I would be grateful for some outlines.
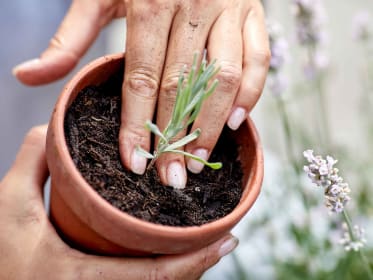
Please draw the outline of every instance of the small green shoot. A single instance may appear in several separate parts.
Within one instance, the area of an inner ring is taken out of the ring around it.
[[[201,132],[199,128],[190,133],[178,141],[172,142],[178,133],[185,129],[194,122],[201,109],[203,101],[211,95],[216,89],[218,82],[216,79],[209,85],[210,80],[217,74],[220,69],[215,67],[215,60],[208,65],[205,57],[197,70],[197,55],[195,55],[191,70],[185,80],[185,67],[181,72],[179,77],[176,95],[176,99],[171,119],[162,133],[157,125],[150,121],[146,121],[145,128],[155,134],[159,139],[153,154],[146,151],[139,146],[136,149],[139,154],[151,160],[149,167],[153,165],[155,161],[161,154],[169,152],[181,154],[200,162],[213,169],[220,169],[223,164],[219,162],[211,163],[195,155],[186,152],[180,149],[197,138]]]

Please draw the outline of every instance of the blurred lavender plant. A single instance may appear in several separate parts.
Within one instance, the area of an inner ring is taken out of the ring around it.
[[[284,73],[284,66],[287,61],[289,57],[288,52],[288,44],[287,40],[283,37],[282,33],[282,29],[281,25],[275,22],[269,22],[267,25],[269,35],[271,54],[268,85],[273,95],[278,96],[283,93],[286,88],[288,83],[286,77]]]
[[[352,20],[352,36],[357,43],[358,43],[364,58],[361,67],[360,72],[362,92],[360,104],[361,107],[360,114],[362,118],[362,123],[365,124],[365,129],[368,133],[366,138],[368,143],[371,143],[373,140],[373,121],[371,117],[373,110],[373,83],[372,79],[373,73],[373,19],[372,14],[365,10],[356,13]]]
[[[319,141],[319,146],[324,147],[325,151],[329,151],[331,146],[331,140],[327,110],[327,104],[324,89],[324,77],[329,65],[329,59],[326,53],[325,48],[328,38],[325,26],[326,19],[327,19],[322,0],[292,0],[292,8],[295,19],[296,35],[299,44],[306,52],[306,61],[304,62],[303,69],[305,78],[310,81],[312,86],[316,93],[315,95],[317,104],[315,107],[318,111],[316,120],[318,132],[317,139]]]
[[[321,0],[293,0],[293,12],[296,18],[296,32],[298,41],[300,44],[305,46],[310,45],[318,45],[321,43],[323,43],[326,38],[326,34],[324,30],[323,26],[326,20],[326,15]]]
[[[323,190],[325,206],[319,203],[317,192],[302,187],[307,183],[302,168],[301,150],[308,146],[319,145],[324,151],[334,155],[336,146],[328,139],[322,139],[336,128],[328,125],[327,115],[330,111],[329,105],[324,98],[327,93],[328,71],[330,63],[327,53],[328,36],[326,26],[327,19],[322,0],[291,0],[298,45],[288,44],[286,38],[288,30],[281,28],[280,24],[270,21],[267,27],[269,32],[272,57],[266,86],[274,98],[272,100],[279,109],[273,117],[273,106],[269,107],[270,120],[269,129],[273,131],[273,119],[280,119],[283,133],[288,162],[284,162],[280,150],[275,156],[277,167],[276,172],[266,166],[267,173],[264,190],[259,206],[262,216],[256,214],[245,230],[245,237],[240,240],[249,247],[240,250],[240,267],[246,270],[247,278],[236,276],[228,279],[349,279],[372,279],[372,262],[366,258],[364,252],[371,258],[373,252],[365,237],[364,229],[352,223],[346,210],[352,204],[357,206],[353,211],[365,225],[368,233],[372,232],[372,226],[368,222],[372,214],[372,183],[371,176],[373,169],[371,153],[366,151],[367,161],[361,161],[355,150],[339,149],[337,154],[349,174],[355,174],[350,181],[354,186],[354,199],[351,201],[351,191],[349,186],[340,175],[336,167],[337,161],[332,157],[321,158],[308,151],[307,156],[312,162],[308,162],[307,171],[311,180]],[[372,21],[369,12],[358,13],[354,20],[354,36],[359,44],[366,46],[373,42]],[[306,80],[297,85],[294,78],[286,75],[286,67],[290,59],[296,60],[298,55],[305,55],[301,58],[303,74]],[[313,112],[319,121],[313,128],[304,122],[304,114],[309,112],[306,106],[318,108]],[[373,49],[366,47],[363,53],[356,53],[356,59],[362,56],[366,65],[372,57]],[[319,219],[327,207],[331,215],[330,219]],[[368,75],[364,75],[373,86],[373,72],[365,71]],[[267,163],[273,161],[270,157],[273,151],[267,148]],[[364,94],[373,98],[372,86],[369,91],[364,88]],[[364,119],[371,120],[373,104]],[[267,274],[257,274],[261,264]],[[255,266],[247,266],[248,261],[256,260]],[[312,95],[302,95],[302,90],[309,90]],[[363,148],[367,151],[373,149],[371,145]],[[253,257],[249,259],[247,255],[254,250]],[[350,253],[341,254],[341,247]],[[299,96],[307,98],[304,105]],[[337,241],[342,247],[331,245]],[[295,172],[288,172],[290,167],[289,162]],[[367,106],[373,103],[363,102]],[[320,128],[319,134],[314,132]],[[373,124],[371,132],[373,137]]]
[[[358,41],[366,41],[370,39],[373,35],[373,21],[371,16],[369,12],[365,11],[360,11],[354,16],[353,21],[353,38]]]
[[[328,209],[333,212],[340,213],[344,211],[344,207],[351,199],[349,195],[350,191],[348,184],[344,182],[342,177],[338,175],[339,170],[333,166],[338,162],[333,157],[327,156],[325,160],[320,156],[313,156],[313,150],[306,150],[303,154],[307,160],[309,164],[304,166],[304,170],[308,176],[315,185],[323,188],[325,196],[325,204]]]
[[[326,70],[329,64],[329,60],[323,48],[327,41],[328,36],[325,29],[326,15],[323,4],[321,0],[293,0],[293,12],[296,24],[296,36],[299,44],[307,49],[308,53],[308,59],[304,66],[305,77],[310,80],[317,78],[318,73]]]
[[[345,250],[348,251],[352,250],[354,251],[358,251],[362,248],[363,248],[367,241],[365,238],[365,230],[357,225],[356,224],[353,228],[353,234],[355,238],[355,240],[351,239],[351,236],[348,229],[348,225],[344,222],[342,226],[344,230],[343,236],[340,241],[340,244],[344,246]]]
[[[347,183],[345,183],[342,177],[338,175],[339,171],[334,165],[338,162],[332,157],[327,155],[326,159],[319,155],[315,156],[312,150],[306,150],[303,154],[309,164],[304,166],[304,171],[314,184],[324,189],[325,201],[325,205],[331,212],[338,213],[342,213],[345,222],[343,226],[345,230],[343,237],[340,242],[344,247],[346,251],[354,250],[359,252],[369,279],[373,279],[373,272],[370,267],[369,262],[361,249],[363,248],[366,241],[364,235],[364,229],[356,225],[352,226],[352,224],[348,214],[345,208],[346,205],[351,199],[349,195],[350,189]]]

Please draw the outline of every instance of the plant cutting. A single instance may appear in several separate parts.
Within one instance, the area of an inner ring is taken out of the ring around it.
[[[144,127],[160,138],[152,154],[143,149],[137,145],[137,152],[143,156],[151,160],[148,169],[152,167],[155,161],[161,154],[170,152],[173,153],[178,153],[200,162],[213,169],[220,169],[222,166],[221,162],[211,163],[197,156],[179,149],[187,144],[195,140],[200,135],[201,131],[199,128],[195,130],[176,142],[171,143],[174,138],[181,132],[194,122],[202,106],[203,101],[211,95],[217,87],[218,82],[216,78],[208,88],[209,81],[218,73],[219,68],[215,68],[215,61],[208,65],[204,55],[202,62],[198,70],[197,68],[197,55],[196,53],[189,75],[185,81],[184,71],[182,71],[179,77],[175,104],[171,118],[163,132],[161,132],[157,125],[148,120]]]
[[[142,255],[183,253],[201,248],[217,240],[232,229],[251,207],[259,193],[263,175],[263,161],[260,142],[253,124],[249,118],[237,132],[227,133],[236,145],[220,145],[224,147],[237,146],[236,155],[232,160],[234,153],[224,152],[224,156],[232,155],[230,160],[224,159],[224,165],[230,161],[238,163],[243,173],[239,184],[240,196],[237,202],[228,213],[200,224],[194,222],[181,225],[177,221],[175,225],[153,222],[151,219],[169,215],[169,213],[147,208],[151,204],[161,204],[161,196],[142,204],[137,200],[146,189],[157,190],[150,195],[142,195],[148,199],[159,193],[170,192],[174,198],[179,199],[186,206],[194,203],[194,195],[200,196],[200,200],[211,206],[208,215],[218,212],[221,200],[231,191],[228,187],[220,188],[226,192],[213,203],[209,203],[210,198],[206,190],[208,186],[202,185],[177,191],[163,186],[157,186],[158,182],[154,181],[154,186],[148,187],[142,186],[139,180],[147,177],[125,173],[122,166],[108,174],[92,175],[92,170],[99,172],[105,171],[107,166],[114,163],[118,165],[118,150],[110,143],[102,142],[92,137],[113,134],[112,140],[117,142],[117,136],[113,131],[117,128],[107,130],[115,118],[115,114],[107,115],[108,111],[119,112],[121,80],[117,80],[115,88],[119,88],[119,95],[112,94],[113,88],[106,88],[112,77],[123,77],[124,54],[117,54],[100,58],[83,68],[65,87],[57,103],[49,125],[47,141],[47,159],[51,176],[51,218],[59,232],[70,244],[84,250],[107,255]],[[140,205],[137,215],[130,215],[119,206],[117,197],[110,197],[113,193],[132,194],[132,190],[123,185],[135,182],[136,189],[128,207],[132,209]],[[179,146],[198,136],[198,129],[181,142],[169,140],[168,150],[181,151]],[[84,130],[71,120],[77,121],[90,121],[104,126]],[[226,171],[230,172],[239,168],[231,167],[215,171],[224,175],[211,177],[220,178],[219,184],[229,179],[230,175],[220,173]],[[103,115],[90,115],[89,108],[103,105],[107,105]],[[97,102],[90,98],[96,89],[105,89],[101,95],[103,101]],[[88,147],[90,150],[84,160],[75,156]],[[147,126],[157,132],[161,143],[165,143],[156,127],[148,121]],[[211,94],[214,84],[210,88],[205,88],[204,93]],[[203,212],[192,212],[192,216],[204,216]],[[88,168],[82,168],[87,158],[93,162],[88,162]],[[73,107],[80,110],[75,120]],[[198,177],[189,176],[188,181],[198,180]],[[114,183],[113,179],[117,174],[121,180]],[[219,167],[219,163],[208,164],[213,167]],[[201,103],[197,102],[197,112]],[[149,153],[139,150],[149,157]],[[181,84],[188,84],[181,79]],[[106,152],[112,151],[111,157]],[[139,213],[146,216],[137,217]],[[195,113],[192,109],[190,117]],[[182,208],[181,214],[186,210]],[[146,215],[151,217],[148,221]]]

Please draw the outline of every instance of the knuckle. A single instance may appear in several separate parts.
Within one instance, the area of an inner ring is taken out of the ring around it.
[[[241,82],[242,76],[242,67],[237,66],[232,64],[222,63],[221,65],[221,69],[217,75],[217,79],[218,79],[220,84],[219,86],[222,90],[227,91],[236,91],[238,88]]]
[[[149,133],[144,127],[143,123],[145,123],[145,121],[141,124],[140,124],[136,122],[130,122],[126,123],[126,129],[124,129],[123,133],[119,135],[119,140],[122,141],[127,141],[133,144],[139,144],[144,145],[147,147],[149,135]]]
[[[246,99],[249,104],[251,104],[259,99],[262,94],[264,86],[265,80],[259,80],[247,79],[247,81],[243,84],[239,94]]]
[[[147,67],[142,67],[134,70],[129,73],[126,78],[126,82],[128,89],[132,91],[135,94],[141,97],[155,99],[159,85],[159,81],[155,74],[154,70]]]
[[[77,52],[73,49],[69,48],[68,47],[65,41],[61,36],[61,35],[57,33],[51,39],[49,43],[49,48],[61,53],[65,56],[66,59],[70,60],[75,64],[79,61],[79,57],[80,57],[79,53]]]
[[[255,100],[256,100],[260,97],[262,93],[262,89],[261,89],[257,87],[252,86],[247,89],[248,94],[249,92],[251,97],[251,98]]]
[[[174,75],[170,75],[172,76],[167,76],[164,80],[162,84],[162,91],[166,92],[168,94],[172,94],[172,95],[176,93],[177,88],[178,84],[178,76]]]
[[[161,89],[161,90],[165,95],[166,97],[171,99],[175,99],[177,90],[180,73],[179,71],[169,71],[165,76],[165,77],[162,82]],[[188,74],[189,73],[184,73],[185,78]]]
[[[271,58],[271,52],[269,48],[267,48],[267,49],[253,52],[252,56],[252,60],[256,62],[258,64],[266,66],[264,67],[269,67],[270,62]]]

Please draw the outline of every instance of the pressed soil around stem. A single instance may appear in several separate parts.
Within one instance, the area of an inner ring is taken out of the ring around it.
[[[118,138],[120,123],[121,99],[121,72],[112,77],[105,83],[99,86],[89,86],[82,90],[69,108],[65,117],[65,136],[72,159],[84,178],[101,196],[115,207],[135,217],[158,224],[177,226],[190,226],[201,225],[216,220],[230,213],[238,203],[242,194],[242,171],[238,156],[238,148],[233,139],[229,136],[228,129],[224,130],[211,156],[210,161],[219,161],[223,163],[223,167],[218,170],[213,170],[207,167],[199,174],[188,173],[188,180],[186,188],[182,190],[177,190],[161,184],[155,168],[151,168],[143,175],[137,175],[124,168],[121,162],[119,153]]]

